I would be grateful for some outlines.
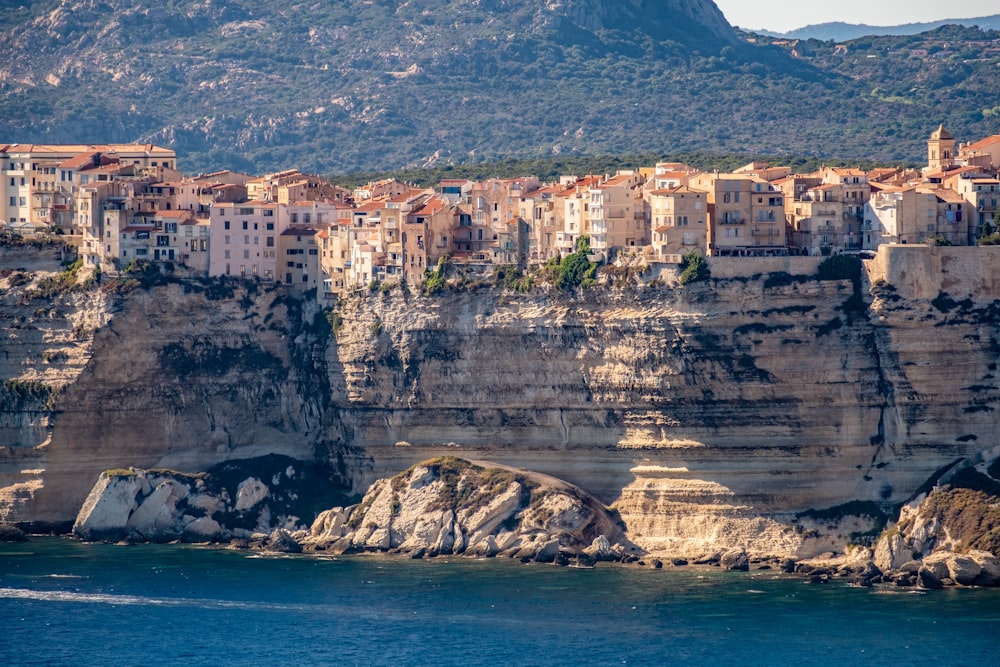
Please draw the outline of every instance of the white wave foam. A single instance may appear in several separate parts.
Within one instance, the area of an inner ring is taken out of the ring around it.
[[[134,605],[139,606],[192,607],[207,609],[266,610],[293,611],[310,611],[312,607],[303,605],[210,599],[172,598],[164,598],[104,593],[87,593],[72,591],[50,591],[16,588],[0,588],[0,599],[15,599],[51,602],[65,602],[99,604],[122,606]]]

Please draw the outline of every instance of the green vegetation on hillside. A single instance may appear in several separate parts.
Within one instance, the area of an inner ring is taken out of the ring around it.
[[[1000,58],[982,47],[997,34],[950,26],[923,36],[867,38],[848,43],[846,54],[830,42],[800,41],[794,57],[761,37],[756,46],[732,40],[708,25],[695,22],[670,2],[639,11],[626,2],[592,11],[586,0],[550,6],[524,2],[505,2],[501,21],[488,3],[375,3],[362,0],[314,4],[233,1],[219,6],[185,0],[162,3],[116,0],[70,8],[50,0],[32,0],[2,13],[0,51],[9,66],[0,98],[0,133],[10,142],[152,142],[176,148],[184,171],[235,168],[259,173],[294,167],[323,174],[410,168],[446,171],[449,165],[479,165],[509,159],[566,161],[518,173],[603,171],[570,160],[594,155],[683,155],[798,156],[842,163],[869,160],[907,164],[922,158],[925,137],[941,121],[961,140],[995,133],[996,90],[1000,89]],[[592,30],[572,22],[573,15],[601,16]]]

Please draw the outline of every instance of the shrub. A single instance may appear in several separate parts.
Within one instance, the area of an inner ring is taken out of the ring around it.
[[[446,286],[445,273],[448,259],[447,255],[440,257],[436,268],[427,270],[425,279],[422,286],[422,291],[426,296],[430,296],[439,292]]]
[[[708,280],[710,277],[710,271],[707,260],[699,253],[692,251],[683,256],[681,265],[682,271],[679,277],[679,282],[683,285],[689,284],[695,282]]]
[[[861,261],[857,256],[838,254],[827,258],[818,267],[816,276],[818,280],[845,280],[860,281],[862,265]]]
[[[559,289],[568,290],[574,289],[582,285],[594,285],[598,265],[589,261],[590,248],[589,237],[581,236],[577,241],[577,251],[565,257],[558,263],[555,284]]]

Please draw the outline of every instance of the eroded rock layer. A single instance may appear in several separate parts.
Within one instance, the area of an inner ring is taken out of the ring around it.
[[[279,288],[267,290],[230,285],[228,294],[199,284],[173,284],[109,300],[111,318],[94,332],[88,361],[48,405],[46,430],[33,439],[15,408],[0,470],[7,494],[0,507],[8,521],[70,521],[102,469],[127,466],[202,470],[222,461],[274,452],[330,460],[360,495],[375,481],[431,457],[448,455],[535,471],[569,481],[618,510],[634,543],[654,553],[694,555],[725,548],[745,548],[752,556],[808,556],[861,539],[878,526],[867,513],[852,513],[852,501],[886,508],[906,500],[944,467],[996,447],[1000,334],[994,303],[998,286],[957,276],[985,275],[997,256],[991,249],[907,248],[897,260],[881,255],[860,280],[817,280],[817,261],[807,258],[712,261],[713,280],[700,284],[516,295],[489,289],[450,290],[430,298],[395,290],[346,299],[330,318]],[[28,477],[37,484],[13,501],[11,488]],[[23,378],[36,359],[6,372]],[[26,358],[6,341],[8,356]]]

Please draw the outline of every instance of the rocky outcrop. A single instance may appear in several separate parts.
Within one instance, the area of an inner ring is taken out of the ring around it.
[[[935,589],[944,585],[979,586],[1000,586],[1000,479],[1000,458],[978,462],[964,460],[957,463],[944,473],[933,487],[902,507],[897,522],[881,536],[875,548],[874,563],[900,583]]]
[[[287,531],[304,530],[318,510],[316,504],[340,498],[330,477],[314,464],[273,456],[254,460],[229,462],[202,473],[192,475],[166,470],[119,469],[103,472],[84,502],[73,525],[73,533],[86,540],[121,540],[162,542],[176,540],[200,542],[239,539],[254,540],[269,549],[288,552],[297,549],[288,545]],[[327,493],[317,492],[320,486],[327,487]],[[265,476],[266,483],[254,475]]]
[[[416,557],[456,554],[512,557],[539,562],[551,562],[584,556],[589,560],[624,560],[640,552],[624,538],[621,525],[600,503],[578,488],[545,476],[502,468],[479,466],[457,458],[442,458],[425,461],[396,476],[376,481],[358,506],[346,509],[336,508],[321,514],[301,542],[311,551],[389,551],[407,553]]]

